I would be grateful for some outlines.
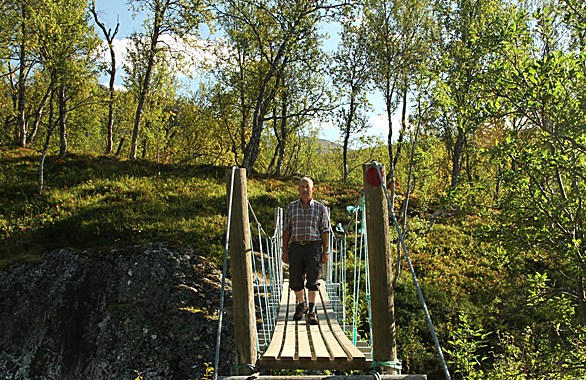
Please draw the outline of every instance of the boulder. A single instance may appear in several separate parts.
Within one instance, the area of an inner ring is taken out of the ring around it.
[[[59,249],[46,254],[41,264],[21,263],[0,270],[0,379],[137,379],[202,379],[214,362],[221,289],[221,272],[209,261],[186,248],[172,249],[163,244],[149,244],[129,248],[98,252],[76,252],[66,249]],[[229,374],[233,366],[234,350],[230,284],[227,280],[220,358],[220,374]]]

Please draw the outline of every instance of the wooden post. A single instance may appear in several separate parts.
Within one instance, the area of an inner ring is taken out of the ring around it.
[[[386,197],[382,188],[375,164],[363,164],[366,217],[367,243],[368,250],[371,293],[373,363],[378,369],[380,373],[395,375],[401,372],[397,369],[381,364],[385,362],[397,362],[396,335],[394,312],[394,294],[392,286],[392,262],[389,252],[390,248],[389,225],[389,215]],[[379,166],[382,173],[383,181],[385,181],[384,166]],[[382,365],[376,366],[377,362]]]
[[[230,264],[232,280],[233,306],[234,330],[236,349],[236,358],[237,374],[248,375],[256,372],[248,366],[256,366],[257,358],[256,318],[255,313],[251,251],[246,176],[246,169],[235,169],[233,197],[230,226],[229,251],[231,259]],[[227,173],[227,191],[229,201],[232,168]]]

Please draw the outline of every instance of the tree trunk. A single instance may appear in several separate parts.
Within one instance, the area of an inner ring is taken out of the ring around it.
[[[404,136],[407,129],[407,111],[408,101],[407,97],[408,93],[408,88],[406,84],[403,90],[402,99],[401,122],[401,126],[399,134],[397,141],[397,147],[393,162],[393,168],[396,168],[401,152]]]
[[[67,138],[66,119],[66,115],[67,111],[66,106],[65,87],[64,84],[60,84],[58,92],[59,110],[59,117],[60,139],[60,157],[64,158],[67,152]]]
[[[278,151],[278,155],[277,164],[275,172],[276,177],[277,176],[281,176],[283,168],[284,159],[285,153],[285,144],[284,140],[279,141]]]
[[[26,144],[27,146],[33,143],[35,139],[38,132],[42,117],[44,108],[51,93],[51,88],[49,87],[35,113],[35,118],[34,122],[33,127],[29,135],[28,135]]]
[[[458,185],[461,169],[461,162],[465,140],[465,133],[463,128],[460,125],[458,128],[458,133],[452,157],[452,170],[451,187],[454,188]]]
[[[391,205],[394,205],[395,199],[395,178],[394,161],[395,163],[393,148],[393,135],[392,126],[393,128],[391,109],[391,99],[387,97],[387,107],[388,127],[389,129],[387,141],[388,145],[389,163],[389,175],[387,181],[387,185],[391,184],[390,185],[390,190],[389,188],[391,200]]]
[[[244,154],[242,165],[247,171],[249,173],[253,172],[254,165],[258,157],[261,138],[262,134],[263,126],[264,112],[261,116],[260,112],[254,119],[253,124],[252,133],[250,138],[247,144],[245,145]]]
[[[109,47],[110,57],[110,69],[107,70],[110,75],[109,86],[109,103],[107,131],[106,154],[111,154],[113,149],[113,134],[114,112],[115,92],[114,87],[116,72],[116,65],[115,52],[113,46],[113,41],[119,30],[119,23],[117,23],[114,31],[107,29],[105,25],[100,21],[95,8],[95,0],[92,0],[90,10],[94,17],[95,22],[103,32]]]
[[[278,150],[278,156],[277,165],[275,173],[278,176],[280,176],[282,171],[282,167],[284,160],[285,153],[286,147],[286,143],[288,136],[287,122],[288,120],[287,116],[288,112],[288,99],[285,95],[281,104],[281,116],[280,129],[281,133],[279,141]]]
[[[114,87],[115,71],[114,67],[111,75],[110,82],[110,88],[109,92],[110,92],[108,116],[107,135],[106,150],[106,154],[111,154],[113,149],[113,131],[115,103],[115,92]]]
[[[347,156],[349,141],[349,133],[345,131],[344,135],[343,146],[343,184],[347,184],[348,172],[348,160]]]
[[[280,143],[278,141],[277,144],[275,146],[272,157],[266,172],[267,175],[273,174],[277,175],[273,172],[273,166],[275,165],[279,151],[279,147]]]
[[[143,139],[142,150],[142,158],[143,160],[146,159],[147,151],[147,138],[145,138]]]
[[[160,18],[163,16],[157,13],[155,15],[154,27],[151,39],[151,44],[148,53],[148,59],[145,74],[140,89],[137,107],[134,120],[133,132],[132,136],[130,152],[130,159],[136,159],[137,153],[137,147],[140,130],[140,126],[147,97],[149,93],[151,79],[153,68],[154,67],[158,40],[160,33]]]
[[[274,134],[277,141],[277,143],[273,152],[273,153],[270,164],[268,166],[266,173],[269,174],[274,174],[273,170],[273,166],[276,164],[277,158],[279,152],[280,142],[279,130],[277,127],[277,111],[276,109],[277,108],[273,109],[273,116],[272,125]]]
[[[142,89],[139,95],[138,103],[135,115],[133,127],[133,131],[131,140],[131,144],[129,158],[134,160],[137,156],[137,147],[140,130],[140,126],[142,118],[147,92]]]
[[[26,94],[25,75],[26,77],[26,68],[25,64],[26,56],[25,44],[23,42],[20,46],[19,58],[20,64],[18,82],[18,87],[17,122],[19,130],[19,145],[24,148],[27,144],[27,125],[25,112]],[[22,27],[22,32],[24,36],[25,30],[24,19],[26,15],[23,5],[22,14],[23,18]]]
[[[115,156],[120,156],[122,148],[123,148],[124,140],[125,142],[125,137],[122,137],[119,142],[117,150],[115,154]]]
[[[50,139],[54,129],[54,107],[53,109],[54,92],[52,89],[51,91],[49,107],[48,128],[47,134],[43,148],[39,165],[38,176],[38,182],[37,193],[41,196],[44,184],[44,165],[50,141]],[[52,88],[52,86],[49,87]]]
[[[252,132],[251,136],[248,142],[245,146],[242,165],[249,174],[253,172],[254,165],[258,157],[261,138],[264,127],[264,120],[269,106],[275,97],[278,85],[281,81],[283,70],[289,60],[281,55],[287,50],[283,47],[288,44],[285,42],[281,47],[267,74],[264,76],[259,93],[257,97],[253,115]],[[269,89],[271,79],[275,79],[278,84]]]
[[[579,310],[578,312],[580,321],[582,325],[582,326],[586,326],[586,287],[585,282],[583,276],[579,276],[578,283],[578,291],[579,301],[578,299],[579,306]]]

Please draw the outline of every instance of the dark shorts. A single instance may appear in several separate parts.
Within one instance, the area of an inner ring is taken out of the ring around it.
[[[321,246],[321,242],[304,245],[293,243],[290,246],[288,251],[289,255],[289,266],[290,288],[294,291],[301,291],[304,287],[310,290],[318,290],[318,280],[320,279],[322,267],[321,262],[321,257],[322,251]]]

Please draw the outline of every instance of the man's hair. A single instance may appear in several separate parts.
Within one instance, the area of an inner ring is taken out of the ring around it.
[[[306,175],[304,175],[300,178],[299,183],[300,185],[302,181],[307,181],[311,184],[312,188],[314,184],[312,179],[308,176]]]

